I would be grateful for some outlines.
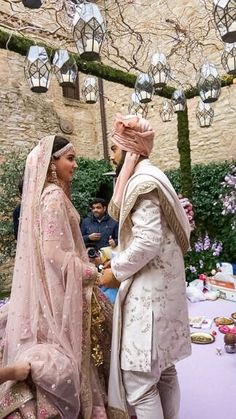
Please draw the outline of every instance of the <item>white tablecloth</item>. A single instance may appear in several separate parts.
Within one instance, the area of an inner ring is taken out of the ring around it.
[[[216,330],[217,334],[216,339],[214,343],[205,345],[197,344],[192,344],[192,355],[184,360],[178,363],[177,367],[181,390],[181,400],[180,419],[236,419],[236,354],[229,354],[224,351],[224,335],[220,333],[214,323],[209,331]],[[204,315],[208,318],[214,318],[220,316],[229,316],[236,311],[236,303],[220,299],[213,301],[207,301],[195,303],[189,303],[189,315],[192,316]],[[220,357],[216,353],[216,347],[222,348],[223,353]],[[192,329],[192,331],[197,331],[197,329]]]

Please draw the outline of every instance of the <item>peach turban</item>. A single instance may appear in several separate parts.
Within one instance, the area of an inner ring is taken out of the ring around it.
[[[112,141],[119,147],[123,150],[147,157],[149,156],[152,150],[153,146],[154,132],[151,126],[148,121],[140,116],[136,115],[132,115],[124,116],[118,113],[115,118],[115,122],[113,128],[112,137]]]
[[[116,207],[120,208],[124,190],[129,178],[133,175],[135,167],[139,160],[140,156],[147,157],[149,156],[153,148],[154,132],[148,121],[140,116],[136,115],[132,115],[124,116],[118,113],[115,118],[112,135],[112,140],[118,147],[126,152],[125,159],[116,183],[113,195],[112,200]]]

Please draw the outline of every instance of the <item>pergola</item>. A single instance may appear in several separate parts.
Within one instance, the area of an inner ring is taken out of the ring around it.
[[[177,146],[180,158],[181,188],[183,194],[191,199],[192,193],[191,164],[191,154],[189,136],[188,108],[187,105],[185,110],[177,113],[177,121],[178,137]],[[96,61],[85,61],[85,59],[81,59],[77,54],[70,54],[73,58],[80,72],[96,76],[101,79],[120,84],[130,88],[134,88],[137,76],[133,74],[108,66]],[[35,45],[35,39],[30,37],[26,37],[0,29],[0,48],[9,50],[17,53],[26,56],[30,47]],[[160,90],[155,91],[155,94],[168,99],[171,98],[175,88],[167,85]],[[228,75],[221,78],[221,88],[233,84],[236,78],[236,74]],[[191,99],[199,95],[197,87],[193,87],[184,91],[186,99]],[[56,49],[41,42],[37,44],[43,46],[51,58],[55,53]],[[103,157],[108,158],[107,152]]]

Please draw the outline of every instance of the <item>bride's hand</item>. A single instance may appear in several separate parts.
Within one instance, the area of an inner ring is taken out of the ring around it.
[[[86,285],[92,285],[97,282],[98,276],[98,271],[94,264],[87,264],[84,270],[83,277],[83,283]]]

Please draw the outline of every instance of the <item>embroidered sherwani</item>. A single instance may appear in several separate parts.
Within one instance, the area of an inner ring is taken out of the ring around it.
[[[121,413],[125,410],[125,399],[120,370],[150,372],[153,360],[158,362],[159,374],[171,365],[190,354],[190,346],[189,327],[185,287],[185,274],[183,256],[183,249],[187,250],[188,240],[178,219],[178,214],[171,196],[158,181],[158,176],[165,176],[146,159],[137,164],[134,175],[130,179],[124,192],[120,214],[120,223],[119,240],[120,252],[112,261],[112,270],[116,278],[121,282],[114,310],[112,354],[109,395],[109,404],[114,417],[127,417]]]

